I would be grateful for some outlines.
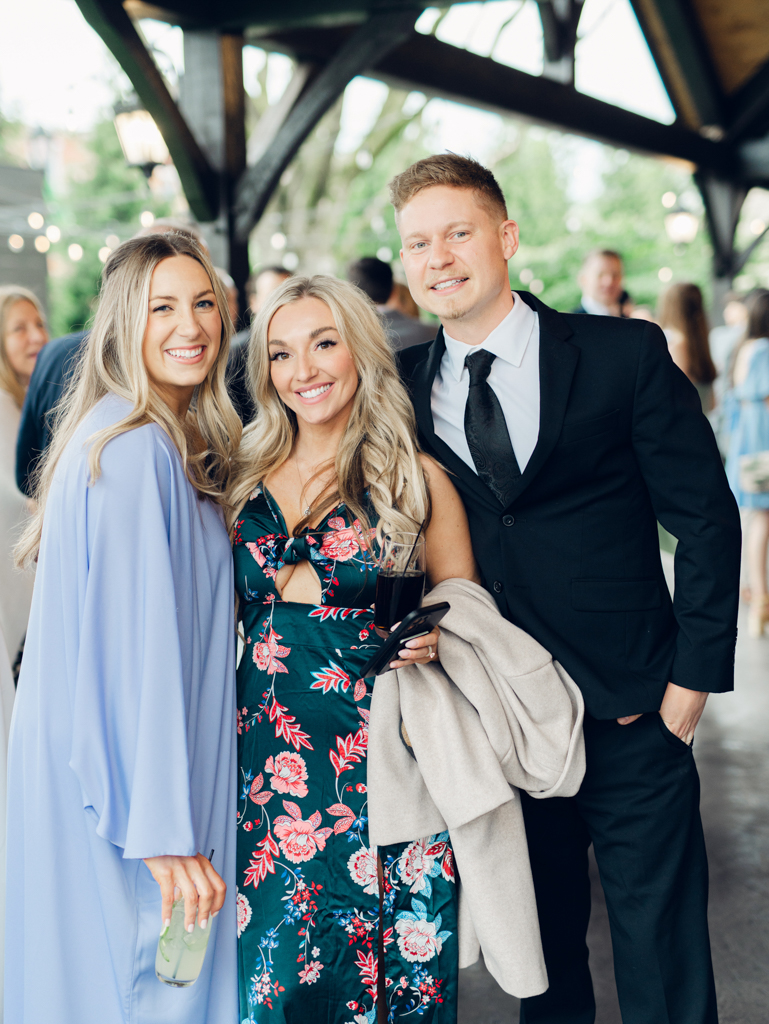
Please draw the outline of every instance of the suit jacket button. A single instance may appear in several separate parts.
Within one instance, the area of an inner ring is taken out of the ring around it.
[[[515,521],[514,516],[510,515],[505,515],[502,520],[503,524],[507,527],[514,525]]]
[[[503,590],[503,583],[500,580],[494,581],[493,586],[494,592],[500,594]]]

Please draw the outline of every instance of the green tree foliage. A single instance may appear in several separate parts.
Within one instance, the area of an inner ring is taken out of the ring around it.
[[[13,165],[22,165],[19,154],[20,146],[24,131],[23,125],[16,121],[5,117],[0,110],[0,164]]]

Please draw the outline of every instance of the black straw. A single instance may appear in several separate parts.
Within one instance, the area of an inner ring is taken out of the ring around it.
[[[411,550],[405,567],[401,576],[405,575],[419,540],[424,524],[424,519],[421,524],[416,538]]]

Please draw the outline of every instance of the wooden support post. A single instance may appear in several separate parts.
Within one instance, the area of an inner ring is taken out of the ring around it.
[[[246,310],[246,284],[249,274],[248,239],[241,239],[236,236],[234,207],[237,184],[246,169],[245,94],[243,75],[243,35],[225,34],[220,37],[223,96],[224,148],[224,177],[225,181],[228,252],[228,269],[238,287],[241,316]]]
[[[181,81],[180,104],[199,144],[219,174],[219,205],[217,218],[204,227],[214,263],[228,270],[238,286],[241,312],[245,310],[245,286],[249,271],[247,241],[236,241],[234,233],[233,203],[236,185],[246,167],[245,112],[242,57],[243,37],[238,34],[221,34],[215,30],[186,30],[184,36],[185,74]]]
[[[154,119],[165,141],[175,165],[191,209],[200,220],[206,221],[216,217],[219,201],[217,176],[173,99],[160,72],[119,0],[77,0],[79,8],[88,22],[101,37],[127,74],[139,98]]]
[[[575,74],[575,49],[579,22],[585,0],[537,0],[540,17],[542,23],[544,43],[544,63],[543,76],[566,85],[574,86]]]
[[[703,197],[709,231],[713,248],[713,322],[723,324],[723,311],[727,293],[732,289],[734,277],[744,265],[752,250],[740,255],[735,248],[735,234],[741,211],[748,190],[744,184],[719,177],[710,172],[700,171],[695,174],[695,180]]]

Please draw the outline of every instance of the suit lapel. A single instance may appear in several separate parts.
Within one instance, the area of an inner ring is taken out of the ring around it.
[[[456,477],[463,489],[472,493],[476,499],[480,500],[497,514],[502,510],[501,504],[487,486],[481,481],[477,475],[435,432],[431,404],[432,387],[445,350],[442,327],[430,347],[424,360],[415,367],[412,376],[412,397],[419,430],[426,444],[448,471]]]
[[[573,377],[579,357],[579,349],[567,341],[573,332],[563,316],[545,305],[528,293],[518,292],[521,297],[539,315],[540,337],[539,367],[540,371],[540,427],[536,447],[522,475],[514,485],[510,505],[516,501],[542,468],[556,444],[561,431]]]

